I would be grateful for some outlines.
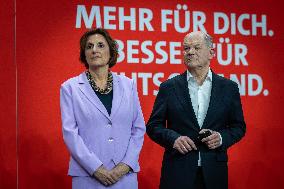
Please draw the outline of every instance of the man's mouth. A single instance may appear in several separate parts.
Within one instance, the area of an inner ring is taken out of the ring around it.
[[[187,55],[186,58],[186,60],[190,60],[189,61],[193,59],[194,59],[194,55]]]

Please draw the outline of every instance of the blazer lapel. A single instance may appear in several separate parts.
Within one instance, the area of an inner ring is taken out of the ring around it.
[[[218,108],[219,104],[221,101],[223,97],[219,95],[221,94],[220,92],[222,89],[222,83],[216,74],[212,72],[212,86],[210,100],[206,116],[203,123],[202,128],[208,128],[208,125],[209,127],[211,121],[213,121],[215,113]]]
[[[112,72],[113,78],[113,96],[111,112],[111,119],[113,119],[119,108],[121,104],[124,94],[124,89],[122,85],[121,81],[117,75],[113,73]]]
[[[83,73],[79,75],[78,81],[79,85],[79,88],[81,91],[92,104],[104,115],[105,115],[106,118],[110,120],[110,117],[105,107],[95,93],[92,88],[88,81],[88,80],[84,71]]]
[[[189,93],[187,78],[187,72],[185,72],[179,76],[178,77],[176,81],[175,90],[179,101],[185,110],[186,114],[188,115],[190,120],[193,122],[196,129],[199,130],[199,128],[196,116],[194,111]]]

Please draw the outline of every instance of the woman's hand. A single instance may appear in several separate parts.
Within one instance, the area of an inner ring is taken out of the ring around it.
[[[112,178],[113,179],[118,181],[119,180],[131,170],[131,168],[127,165],[124,163],[120,163],[118,164],[110,171],[110,175]]]
[[[93,175],[97,180],[103,184],[103,185],[108,186],[115,184],[118,181],[126,174],[132,169],[127,165],[123,163],[119,163],[111,170],[110,171],[106,169],[103,165],[98,168],[94,173]]]
[[[117,182],[118,180],[119,179],[115,179],[115,177],[111,175],[111,172],[105,168],[104,167],[103,165],[101,166],[94,172],[93,177],[94,177],[100,182],[104,185],[107,186],[111,185]]]

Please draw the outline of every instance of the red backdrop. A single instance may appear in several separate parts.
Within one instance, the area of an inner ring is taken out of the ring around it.
[[[215,72],[239,82],[247,128],[247,133],[244,139],[229,150],[229,184],[231,189],[264,188],[284,188],[283,167],[284,153],[281,148],[284,143],[282,120],[283,108],[282,86],[283,78],[283,67],[282,63],[284,42],[282,18],[282,0],[271,1],[268,6],[266,1],[252,1],[240,3],[239,1],[199,1],[195,0],[187,1],[107,1],[103,2],[89,1],[45,1],[16,1],[16,6],[10,2],[1,7],[1,61],[1,100],[0,159],[1,173],[0,188],[15,188],[17,183],[20,188],[71,188],[71,179],[67,175],[69,155],[62,140],[59,100],[59,89],[62,82],[82,72],[84,68],[79,61],[79,37],[90,27],[101,26],[107,28],[113,37],[118,40],[121,49],[119,62],[112,70],[136,79],[145,120],[149,118],[155,98],[155,93],[161,81],[166,80],[172,73],[181,73],[184,69],[180,54],[182,41],[185,34],[197,29],[204,29],[213,36],[217,52],[210,66]],[[139,188],[144,189],[153,189],[158,188],[163,149],[151,141],[146,135],[140,158],[141,170],[139,174]],[[2,24],[2,17],[6,19]],[[16,149],[16,138],[18,142]]]
[[[1,2],[0,11],[0,68],[1,72],[0,77],[0,123],[1,123],[0,130],[0,188],[2,189],[16,188],[17,180],[17,170],[16,135],[16,76],[15,51],[15,45],[14,47],[15,40],[14,36],[15,32],[14,21],[14,4],[13,0],[5,3]]]

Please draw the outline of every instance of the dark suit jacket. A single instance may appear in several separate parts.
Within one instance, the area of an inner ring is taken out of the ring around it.
[[[162,83],[154,105],[153,111],[147,124],[147,133],[151,139],[160,145],[165,148],[162,166],[160,184],[160,189],[188,189],[193,188],[193,184],[198,166],[198,151],[195,150],[183,155],[176,151],[173,147],[174,141],[180,136],[187,136],[194,140],[197,137],[200,130],[191,102],[188,87],[187,78],[187,72],[184,73]],[[204,145],[197,146],[201,153],[202,166],[205,182],[207,189],[224,189],[228,188],[228,179],[227,160],[228,162],[227,150],[230,146],[237,142],[244,136],[246,129],[238,87],[236,83],[227,79],[212,73],[212,87],[210,101],[208,109],[202,128],[206,128],[217,131],[222,135],[222,146],[214,150],[210,150]]]

